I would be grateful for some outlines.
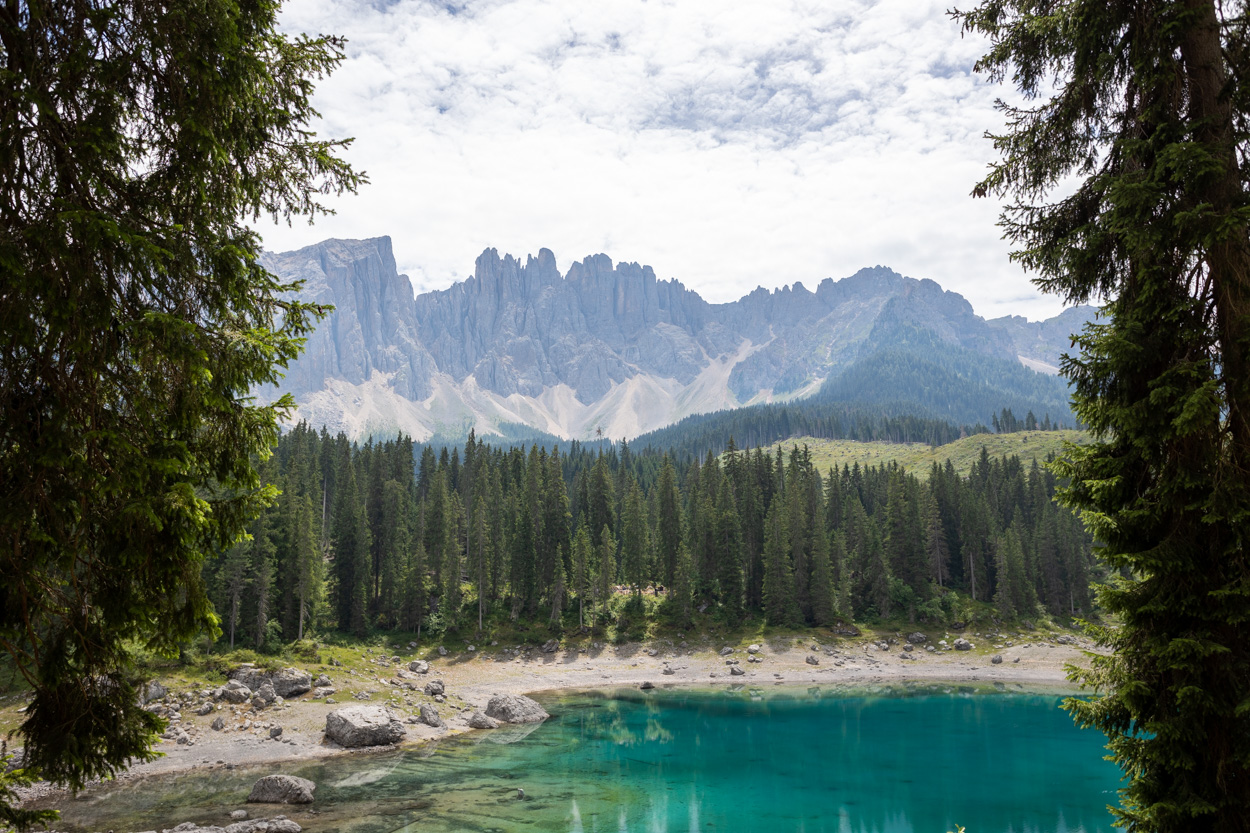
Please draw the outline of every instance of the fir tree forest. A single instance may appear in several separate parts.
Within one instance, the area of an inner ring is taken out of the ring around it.
[[[680,629],[702,615],[734,624],[750,615],[777,626],[835,626],[853,621],[898,621],[934,625],[964,621],[978,609],[1004,621],[1090,613],[1091,541],[1076,515],[1052,501],[1057,479],[1040,461],[982,456],[965,478],[947,462],[918,479],[894,465],[817,471],[806,448],[729,450],[699,459],[631,451],[628,444],[498,448],[472,436],[462,447],[434,449],[403,438],[359,445],[300,424],[282,437],[261,472],[282,490],[279,499],[252,524],[249,538],[207,563],[204,575],[222,622],[222,642],[231,647],[273,648],[316,631],[364,635],[375,630],[473,635],[505,620],[545,633],[608,627],[628,636],[650,616]]]

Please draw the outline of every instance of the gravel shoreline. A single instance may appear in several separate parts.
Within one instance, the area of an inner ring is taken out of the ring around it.
[[[1090,644],[1060,644],[1052,639],[990,643],[968,634],[977,646],[972,651],[928,651],[923,644],[904,652],[905,638],[900,633],[886,651],[879,647],[882,635],[845,639],[825,644],[807,638],[785,637],[761,642],[754,654],[743,644],[699,640],[698,646],[666,641],[616,646],[585,642],[544,652],[539,648],[497,646],[443,657],[428,654],[429,671],[421,676],[404,671],[410,658],[360,654],[369,667],[320,669],[335,679],[337,691],[332,703],[306,696],[287,700],[279,707],[254,712],[247,705],[220,708],[204,716],[186,713],[178,725],[190,734],[191,742],[162,741],[156,748],[163,756],[118,774],[117,781],[209,769],[275,765],[396,748],[346,749],[323,739],[326,715],[334,709],[363,700],[392,707],[404,721],[416,716],[422,703],[437,707],[447,725],[442,729],[405,721],[406,737],[396,746],[407,748],[472,730],[467,718],[496,694],[530,694],[636,686],[691,686],[793,684],[848,686],[916,682],[971,682],[1071,688],[1064,666],[1083,663]],[[23,805],[48,807],[69,796],[69,790],[40,783],[22,792]],[[440,679],[447,690],[442,703],[421,692],[420,683]],[[211,730],[210,723],[223,714],[230,723],[225,731]],[[279,740],[268,737],[271,726],[283,728]]]

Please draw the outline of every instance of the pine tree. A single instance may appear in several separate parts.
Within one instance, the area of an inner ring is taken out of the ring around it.
[[[589,597],[591,589],[592,548],[590,536],[584,524],[579,526],[573,539],[572,550],[572,561],[571,588],[578,601],[578,620],[579,628],[585,628],[585,601]]]
[[[1030,102],[1008,112],[1007,132],[995,140],[1004,155],[976,190],[1009,198],[1003,225],[1042,288],[1073,302],[1108,298],[1103,318],[1079,338],[1082,355],[1062,361],[1063,372],[1074,382],[1075,413],[1094,432],[1094,443],[1070,450],[1058,469],[1071,483],[1062,493],[1102,543],[1101,558],[1119,577],[1099,590],[1099,600],[1117,624],[1092,628],[1096,639],[1113,649],[1076,677],[1103,693],[1094,699],[1067,701],[1079,724],[1104,731],[1116,761],[1132,779],[1116,812],[1121,824],[1134,831],[1245,831],[1250,785],[1250,465],[1250,170],[1243,161],[1250,78],[1250,38],[1243,3],[1149,0],[1040,4],[1027,0],[987,0],[959,17],[966,29],[987,36],[991,49],[977,66],[995,80],[1012,79]]]
[[[597,587],[597,595],[601,602],[601,621],[606,621],[608,613],[616,571],[616,543],[607,524],[600,530],[598,550]]]
[[[665,455],[657,488],[658,494],[658,514],[656,552],[661,580],[667,586],[671,586],[675,578],[678,556],[678,550],[682,542],[681,535],[681,501],[676,481],[676,475],[670,459]]]
[[[797,624],[801,617],[795,596],[794,578],[790,545],[791,536],[787,501],[775,499],[767,514],[765,525],[763,592],[764,613],[769,624],[781,626],[792,626]]]
[[[621,544],[620,549],[622,572],[626,584],[632,587],[635,597],[640,596],[646,580],[646,555],[647,545],[646,524],[641,491],[636,481],[631,478],[626,489],[626,496],[621,518]]]
[[[743,615],[744,597],[744,562],[741,530],[736,506],[728,477],[723,477],[720,481],[715,511],[714,536],[715,562],[721,612],[728,622],[738,622]]]

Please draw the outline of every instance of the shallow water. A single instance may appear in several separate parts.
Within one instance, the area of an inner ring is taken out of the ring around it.
[[[950,685],[912,685],[859,689],[736,686],[730,689],[582,692],[541,698],[554,718],[541,726],[472,733],[413,751],[341,757],[280,769],[316,781],[316,816],[294,808],[287,812],[308,830],[377,833],[464,831],[648,831],[899,833],[953,830],[956,822],[972,833],[1054,833],[1112,831],[1106,804],[1115,802],[1119,770],[1103,759],[1102,735],[1075,729],[1057,694]],[[269,767],[152,778],[96,791],[64,806],[61,829],[134,831],[189,821],[222,824],[225,813],[240,806],[257,776],[279,770]]]

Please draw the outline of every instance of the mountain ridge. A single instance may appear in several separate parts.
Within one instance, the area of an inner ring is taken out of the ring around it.
[[[445,289],[415,294],[408,277],[398,273],[389,236],[360,240],[328,240],[291,252],[264,255],[263,264],[284,279],[306,281],[299,297],[337,307],[309,338],[304,353],[289,369],[280,390],[293,392],[300,405],[296,417],[355,437],[403,431],[421,440],[433,434],[494,433],[501,423],[519,423],[561,437],[635,436],[692,414],[808,397],[853,363],[881,320],[926,330],[953,349],[1015,361],[1020,342],[1046,344],[1051,332],[993,326],[975,313],[967,300],[930,280],[910,278],[878,265],[839,280],[824,278],[810,291],[800,281],[771,291],[760,287],[735,301],[713,305],[675,279],[661,280],[650,266],[595,254],[574,262],[562,275],[549,248],[523,259],[488,248],[476,259],[474,275]]]

